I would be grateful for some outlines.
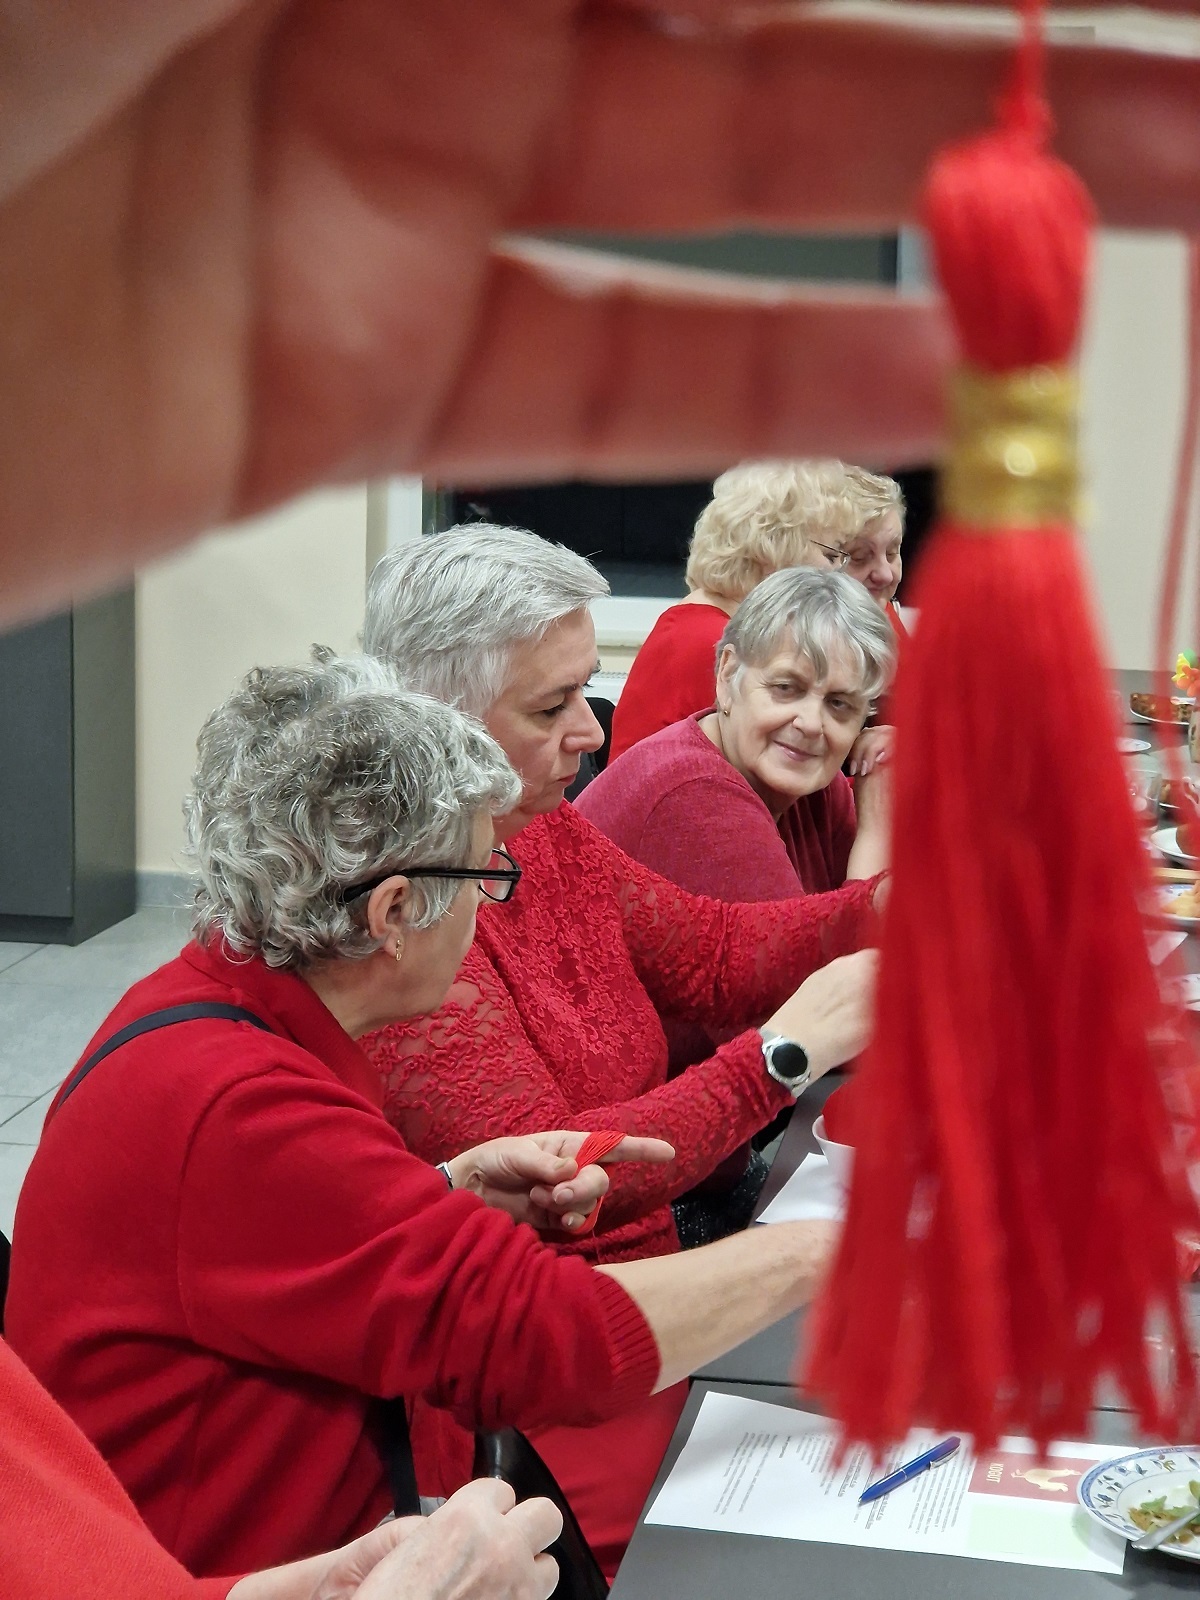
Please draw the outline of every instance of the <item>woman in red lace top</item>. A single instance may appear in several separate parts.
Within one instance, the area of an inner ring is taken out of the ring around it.
[[[584,753],[603,739],[583,692],[597,657],[588,604],[608,587],[584,559],[526,533],[479,525],[401,546],[384,557],[372,576],[364,634],[365,648],[394,661],[406,683],[480,715],[522,778],[522,799],[496,830],[524,870],[521,896],[480,911],[475,939],[444,1005],[430,1016],[383,1029],[363,1041],[384,1080],[384,1111],[413,1149],[432,1160],[495,1132],[578,1123],[666,1137],[677,1153],[669,1171],[614,1174],[596,1233],[567,1247],[602,1263],[666,1254],[680,1248],[670,1205],[795,1099],[804,1074],[771,1072],[757,1023],[801,1045],[814,1076],[852,1057],[865,1042],[873,957],[862,950],[874,928],[873,899],[878,880],[855,881],[830,894],[769,905],[732,905],[687,894],[623,854],[563,800]],[[532,1435],[595,1544],[616,1553],[628,1537],[652,1480],[645,1465],[662,1457],[685,1396],[681,1385],[600,1428],[547,1428]],[[669,1083],[663,1016],[692,1017],[730,1041]]]
[[[522,894],[503,906],[487,906],[447,1002],[433,1014],[371,1034],[366,1047],[386,1077],[385,1112],[417,1152],[432,1160],[488,1135],[543,1127],[588,1114],[594,1124],[663,1136],[678,1152],[669,1170],[615,1175],[597,1233],[576,1247],[597,1259],[620,1260],[678,1249],[669,1202],[695,1185],[794,1098],[766,1069],[758,1025],[767,1021],[806,1048],[815,1072],[842,1063],[860,1047],[867,964],[809,976],[871,940],[876,879],[850,881],[832,893],[764,905],[727,904],[688,894],[627,857],[562,799],[583,754],[602,738],[582,692],[595,665],[595,639],[586,604],[608,587],[588,562],[531,534],[479,525],[400,547],[383,558],[372,577],[364,637],[366,648],[395,662],[405,682],[480,714],[523,779],[522,800],[497,826],[523,871]],[[737,1035],[678,1080],[668,1082],[663,1017],[693,1018],[712,1032]]]

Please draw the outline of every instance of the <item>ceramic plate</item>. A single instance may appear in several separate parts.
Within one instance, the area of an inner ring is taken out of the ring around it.
[[[1130,708],[1128,715],[1132,721],[1164,727],[1170,727],[1186,732],[1188,724],[1187,717],[1181,720],[1175,717],[1167,718],[1152,717]]]
[[[1140,1537],[1144,1530],[1130,1517],[1130,1512],[1164,1496],[1166,1508],[1184,1508],[1192,1497],[1188,1484],[1200,1481],[1200,1446],[1187,1445],[1140,1450],[1095,1466],[1084,1475],[1077,1487],[1078,1498],[1086,1510],[1106,1527],[1131,1540]],[[1200,1561],[1200,1538],[1194,1537],[1188,1545],[1172,1540],[1160,1547],[1163,1552],[1186,1560]]]
[[[1148,752],[1151,748],[1150,742],[1145,740],[1122,737],[1117,740],[1117,746],[1118,752],[1124,755],[1130,755]]]
[[[1168,858],[1189,865],[1197,864],[1200,858],[1187,854],[1180,849],[1177,838],[1177,828],[1173,826],[1157,829],[1151,836],[1151,843],[1155,849]]]

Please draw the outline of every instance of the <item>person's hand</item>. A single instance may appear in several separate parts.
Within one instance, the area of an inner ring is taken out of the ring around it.
[[[497,1479],[479,1479],[459,1490],[429,1517],[383,1525],[338,1554],[312,1594],[312,1600],[548,1600],[558,1581],[558,1566],[544,1551],[561,1533],[562,1516],[548,1499],[530,1499],[517,1506],[512,1488]]]
[[[879,766],[886,764],[891,758],[895,741],[895,728],[888,725],[881,725],[862,730],[850,751],[847,770],[851,776],[862,777],[868,776]]]
[[[867,775],[856,778],[854,788],[857,825],[856,837],[849,853],[847,864],[847,879],[865,879],[874,877],[888,869],[891,863],[892,772],[885,760],[875,764]],[[876,909],[883,909],[877,894]]]
[[[878,964],[878,951],[868,950],[837,958],[811,975],[763,1026],[769,1031],[779,1033],[803,1046],[808,1056],[814,1079],[858,1055],[869,1041]]]
[[[59,0],[48,28],[39,7],[0,3],[0,272],[6,314],[1,334],[0,615],[10,620],[116,578],[174,543],[324,481],[411,470],[458,482],[574,477],[702,477],[741,457],[835,454],[897,466],[937,456],[950,343],[940,309],[925,297],[692,276],[512,240],[512,229],[700,233],[732,228],[890,232],[913,219],[922,175],[935,146],[983,126],[1012,53],[1008,42],[931,17],[927,27],[814,15],[804,7],[691,0],[464,0],[438,7],[404,0]],[[1196,230],[1200,223],[1200,60],[1091,46],[1080,33],[1051,48],[1051,89],[1060,151],[1080,168],[1109,224]]]
[[[449,1162],[455,1188],[466,1188],[480,1195],[485,1202],[542,1231],[577,1231],[610,1185],[601,1163],[578,1169],[574,1157],[588,1136],[584,1132],[554,1132],[499,1138],[464,1152]],[[674,1147],[660,1139],[626,1136],[603,1160],[604,1165],[625,1160],[663,1164],[674,1159]]]
[[[562,1516],[549,1500],[534,1498],[516,1505],[512,1488],[497,1480],[481,1478],[460,1489],[428,1518],[413,1517],[390,1520],[336,1551],[242,1577],[230,1591],[229,1600],[547,1600],[558,1582],[557,1563],[544,1552],[562,1530]]]

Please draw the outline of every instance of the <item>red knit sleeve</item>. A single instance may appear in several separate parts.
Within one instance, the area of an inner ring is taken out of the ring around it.
[[[658,1351],[646,1321],[626,1293],[579,1260],[563,1259],[524,1228],[465,1193],[448,1193],[441,1176],[409,1154],[380,1114],[339,1086],[297,1081],[283,1069],[238,1082],[217,1099],[194,1134],[181,1189],[178,1235],[180,1297],[190,1333],[200,1344],[239,1360],[321,1376],[369,1395],[420,1397],[469,1426],[489,1428],[603,1421],[651,1392],[658,1375]]]
[[[385,1075],[385,1111],[428,1160],[445,1159],[476,1143],[514,1133],[603,1127],[662,1138],[674,1145],[677,1159],[667,1167],[614,1164],[600,1222],[601,1235],[686,1193],[788,1103],[788,1095],[763,1069],[759,1035],[744,1033],[683,1075],[628,1099],[571,1108],[548,1063],[530,1041],[512,998],[484,954],[474,949],[443,1007],[419,1030],[389,1029],[371,1038],[372,1058]]]

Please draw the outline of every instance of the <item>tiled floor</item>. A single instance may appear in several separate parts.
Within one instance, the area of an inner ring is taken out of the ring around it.
[[[151,907],[74,948],[0,943],[0,1229],[10,1237],[17,1196],[38,1140],[45,1112],[54,1092],[112,1006],[132,983],[178,952],[187,937],[187,912]]]

